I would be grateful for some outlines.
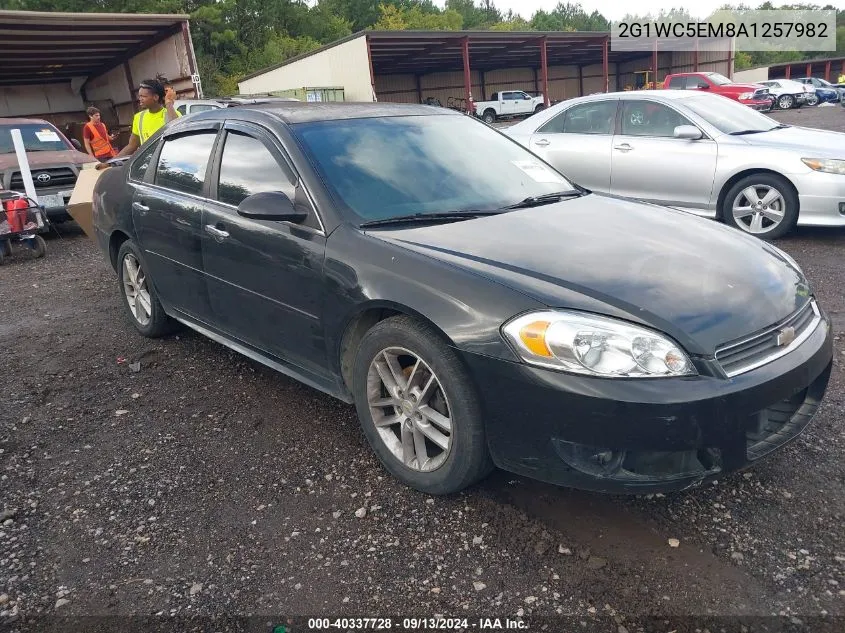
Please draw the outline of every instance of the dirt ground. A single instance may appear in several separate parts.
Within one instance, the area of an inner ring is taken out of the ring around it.
[[[791,446],[747,472],[683,494],[649,497],[611,497],[556,488],[499,472],[479,486],[455,497],[431,499],[400,486],[379,467],[360,430],[353,410],[188,331],[157,342],[139,337],[124,315],[113,271],[82,232],[69,224],[49,240],[47,257],[36,261],[19,254],[0,268],[0,607],[0,630],[57,631],[130,630],[130,616],[177,616],[180,625],[206,631],[243,630],[269,631],[292,616],[393,617],[392,628],[404,630],[402,616],[470,618],[464,630],[480,630],[478,618],[523,618],[530,631],[741,631],[776,630],[845,630],[845,396],[843,392],[845,352],[844,230],[803,230],[779,243],[803,266],[837,330],[835,370],[828,394],[812,427]],[[784,122],[845,130],[845,108],[833,107],[773,114]],[[248,621],[211,622],[222,615],[256,617]],[[61,620],[80,616],[104,616],[102,620]],[[307,621],[286,630],[307,631]]]

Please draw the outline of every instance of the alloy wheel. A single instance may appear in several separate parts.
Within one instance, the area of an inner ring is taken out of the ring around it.
[[[390,347],[379,352],[370,364],[367,377],[367,399],[372,419],[379,436],[394,457],[411,470],[422,472],[431,472],[442,466],[447,459],[452,448],[453,431],[450,407],[441,383],[428,364],[413,352],[400,347]]]
[[[781,109],[790,109],[793,104],[793,98],[789,95],[784,95],[779,98],[778,104]]]
[[[152,313],[152,303],[147,283],[147,278],[137,258],[132,253],[127,253],[123,260],[123,283],[125,296],[133,316],[141,326],[145,326],[150,322]]]
[[[786,202],[780,191],[768,185],[752,185],[742,190],[735,198],[732,205],[732,212],[738,226],[749,233],[756,234],[768,233],[776,228],[784,220],[786,209]]]

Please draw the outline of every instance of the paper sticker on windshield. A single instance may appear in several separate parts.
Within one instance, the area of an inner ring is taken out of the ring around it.
[[[45,129],[35,133],[40,142],[60,142],[60,138],[53,130]]]
[[[553,171],[539,162],[529,161],[512,161],[512,163],[535,181],[545,183],[566,183],[561,177]]]

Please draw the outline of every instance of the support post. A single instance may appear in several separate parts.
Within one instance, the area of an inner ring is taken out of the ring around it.
[[[547,43],[547,37],[543,36],[541,43],[541,65],[542,85],[545,107],[550,107],[550,100],[548,92],[548,66]]]
[[[372,99],[374,102],[378,102],[375,85],[374,71],[373,67],[371,50],[370,37],[368,34],[366,38],[367,50],[368,62],[370,77],[371,85]]]
[[[584,96],[583,72],[582,65],[578,65],[578,70],[579,92],[579,96]]]
[[[657,86],[658,62],[658,49],[657,40],[655,37],[653,48],[652,66],[652,70],[653,74],[652,79],[655,90]],[[646,83],[646,89],[648,89],[648,85]]]
[[[806,66],[806,77],[811,77],[812,75],[812,64],[810,63],[809,62]]]
[[[469,36],[463,37],[462,46],[464,73],[465,93],[468,114],[474,114],[474,109],[471,85],[471,74],[469,50]]]
[[[785,71],[785,77],[786,79],[790,79],[791,77],[791,65],[787,65]]]
[[[825,77],[824,77],[826,81],[830,82],[831,68],[831,62],[829,59],[826,63],[825,68]]]
[[[699,69],[699,41],[697,36],[694,41],[695,45],[694,51],[693,64],[694,68],[693,71],[698,73]]]
[[[537,67],[533,68],[534,82],[534,90],[535,94],[540,92],[539,82],[538,71]]]
[[[605,38],[603,45],[602,59],[605,93],[609,93],[609,38]],[[617,74],[618,72],[618,65],[617,67]]]
[[[421,84],[421,79],[420,74],[415,74],[416,90],[417,90],[418,98],[419,102],[422,103],[423,101],[422,91]]]
[[[135,95],[135,87],[130,67],[127,60],[123,65],[129,91],[129,96],[131,101],[133,105],[133,112],[137,113],[139,111],[139,107]]]

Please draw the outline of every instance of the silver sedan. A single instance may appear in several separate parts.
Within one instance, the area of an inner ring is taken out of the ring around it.
[[[724,96],[672,90],[660,90],[598,94],[567,100],[502,131],[531,150],[575,182],[598,193],[645,201],[717,219],[762,238],[775,239],[791,231],[796,226],[845,226],[845,134],[809,128],[787,126]]]

